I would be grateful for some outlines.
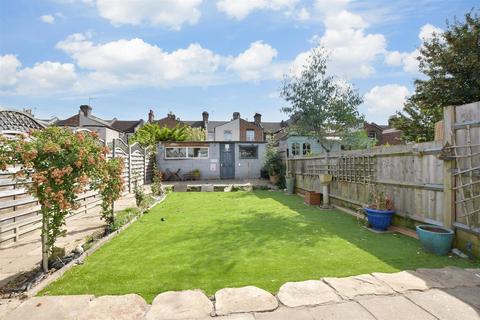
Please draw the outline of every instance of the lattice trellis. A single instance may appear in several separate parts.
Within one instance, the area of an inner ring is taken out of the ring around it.
[[[455,202],[457,206],[456,215],[457,220],[472,228],[476,228],[480,227],[480,144],[472,143],[473,132],[471,125],[467,125],[456,129],[465,130],[463,139],[452,139],[453,143],[450,147],[453,151],[453,155],[455,159],[456,169],[453,174],[456,178],[457,184],[454,188],[456,192],[456,200]],[[456,143],[463,140],[466,141],[464,145]]]
[[[350,155],[346,156],[342,156],[334,158],[322,158],[322,163],[308,164],[305,168],[305,174],[316,175],[324,173],[331,174],[333,178],[339,181],[351,182],[364,184],[368,184],[375,181],[376,169],[376,158],[372,155]]]

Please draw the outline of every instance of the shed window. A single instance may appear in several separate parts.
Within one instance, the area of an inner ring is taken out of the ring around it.
[[[292,154],[293,156],[300,155],[300,144],[298,143],[293,143],[292,146]]]
[[[244,146],[240,145],[239,147],[240,159],[258,159],[258,146]]]
[[[309,143],[303,143],[303,155],[307,155],[311,153],[311,144]]]
[[[209,150],[208,147],[188,147],[188,158],[208,158],[209,154]]]
[[[165,150],[165,158],[168,159],[184,159],[188,158],[197,159],[204,159],[209,157],[209,148],[207,147],[166,147]]]
[[[255,132],[256,131],[248,129],[250,130],[246,130],[246,140],[249,141],[255,141]]]
[[[372,139],[375,139],[377,136],[376,131],[369,131],[368,133],[368,137]]]
[[[185,147],[168,147],[166,148],[165,149],[165,158],[186,158],[187,156],[187,148]]]

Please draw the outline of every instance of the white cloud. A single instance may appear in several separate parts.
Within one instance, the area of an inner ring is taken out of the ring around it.
[[[0,56],[0,89],[0,93],[5,94],[16,94],[25,95],[29,94],[36,95],[52,94],[61,91],[71,90],[76,84],[78,78],[73,64],[69,63],[63,63],[47,61],[36,64],[32,67],[21,68],[21,62],[13,55]]]
[[[419,73],[419,63],[418,58],[421,54],[419,49],[415,49],[414,51],[408,52],[390,51],[385,53],[385,64],[392,66],[402,66],[402,68],[405,72],[413,74]],[[419,32],[418,37],[422,42],[425,41],[431,40],[435,34],[439,34],[443,33],[443,30],[434,26],[430,24],[426,24],[421,27]]]
[[[226,13],[229,17],[234,18],[238,20],[242,20],[247,16],[254,11],[259,10],[272,10],[276,11],[281,10],[292,10],[295,6],[299,0],[221,0],[217,2],[217,9],[222,12]]]
[[[17,69],[21,67],[21,62],[14,55],[8,54],[6,55],[0,56],[0,91],[14,85],[17,81]]]
[[[55,22],[55,17],[53,15],[49,14],[45,15],[40,16],[41,21],[42,21],[49,24],[54,24]]]
[[[376,86],[364,95],[364,105],[367,109],[367,118],[371,121],[380,121],[392,115],[397,111],[402,109],[406,99],[409,95],[409,91],[407,87],[396,84],[389,84],[382,86]]]
[[[309,11],[304,7],[303,6],[296,14],[296,16],[297,20],[304,21],[305,21],[309,20],[311,16]]]
[[[65,40],[58,43],[57,47],[73,57],[79,67],[93,71],[88,75],[106,86],[151,85],[173,85],[179,82],[185,83],[202,82],[207,77],[211,77],[220,65],[221,57],[209,50],[202,48],[198,43],[190,44],[186,49],[180,49],[170,52],[166,52],[157,46],[149,44],[138,38],[127,40],[123,39],[96,45],[90,40],[88,35],[80,34],[73,34]]]
[[[125,24],[138,25],[144,23],[159,26],[164,26],[179,31],[184,24],[196,25],[201,15],[199,8],[203,0],[145,0],[141,1],[135,0],[96,0],[95,3],[100,16],[108,20],[114,25],[121,25]]]
[[[330,55],[330,59],[328,63],[328,72],[347,79],[367,77],[375,72],[374,63],[386,52],[386,40],[382,34],[370,34],[365,31],[369,24],[360,16],[345,10],[341,10],[341,6],[347,1],[340,1],[329,8],[328,14],[325,17],[324,21],[326,29],[323,35],[315,35],[309,40],[325,48]],[[293,64],[293,70],[297,75],[311,51],[309,51],[298,54]],[[317,4],[321,4],[327,6],[327,3],[317,2]]]
[[[227,68],[233,70],[238,73],[241,79],[246,80],[260,80],[264,76],[269,74],[268,68],[272,67],[272,61],[277,55],[277,50],[272,47],[271,46],[260,41],[252,43],[248,49],[234,58],[232,60],[228,65]]]
[[[443,33],[443,30],[430,24],[426,24],[422,26],[419,33],[419,39],[422,41],[427,40],[425,41],[431,40],[434,36],[435,34],[439,35]]]

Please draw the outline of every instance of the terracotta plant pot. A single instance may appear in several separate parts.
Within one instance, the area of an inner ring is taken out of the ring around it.
[[[271,184],[276,185],[278,183],[279,179],[278,175],[270,175],[269,178]]]

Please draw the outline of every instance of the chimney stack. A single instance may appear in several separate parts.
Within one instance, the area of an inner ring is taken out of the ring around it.
[[[148,114],[148,123],[153,123],[154,121],[154,114],[153,110],[150,110]]]
[[[234,112],[233,115],[233,120],[241,119],[240,118],[240,113],[238,112]]]
[[[261,114],[257,113],[255,113],[254,118],[254,123],[258,125],[262,124],[261,123]]]
[[[175,115],[173,112],[169,112],[167,115],[167,118],[176,120],[176,116]]]
[[[88,105],[81,105],[80,107],[80,111],[82,112],[84,116],[89,116],[91,115],[92,107]]]
[[[206,111],[205,110],[202,114],[202,118],[204,123],[207,123],[209,119],[209,113]]]

